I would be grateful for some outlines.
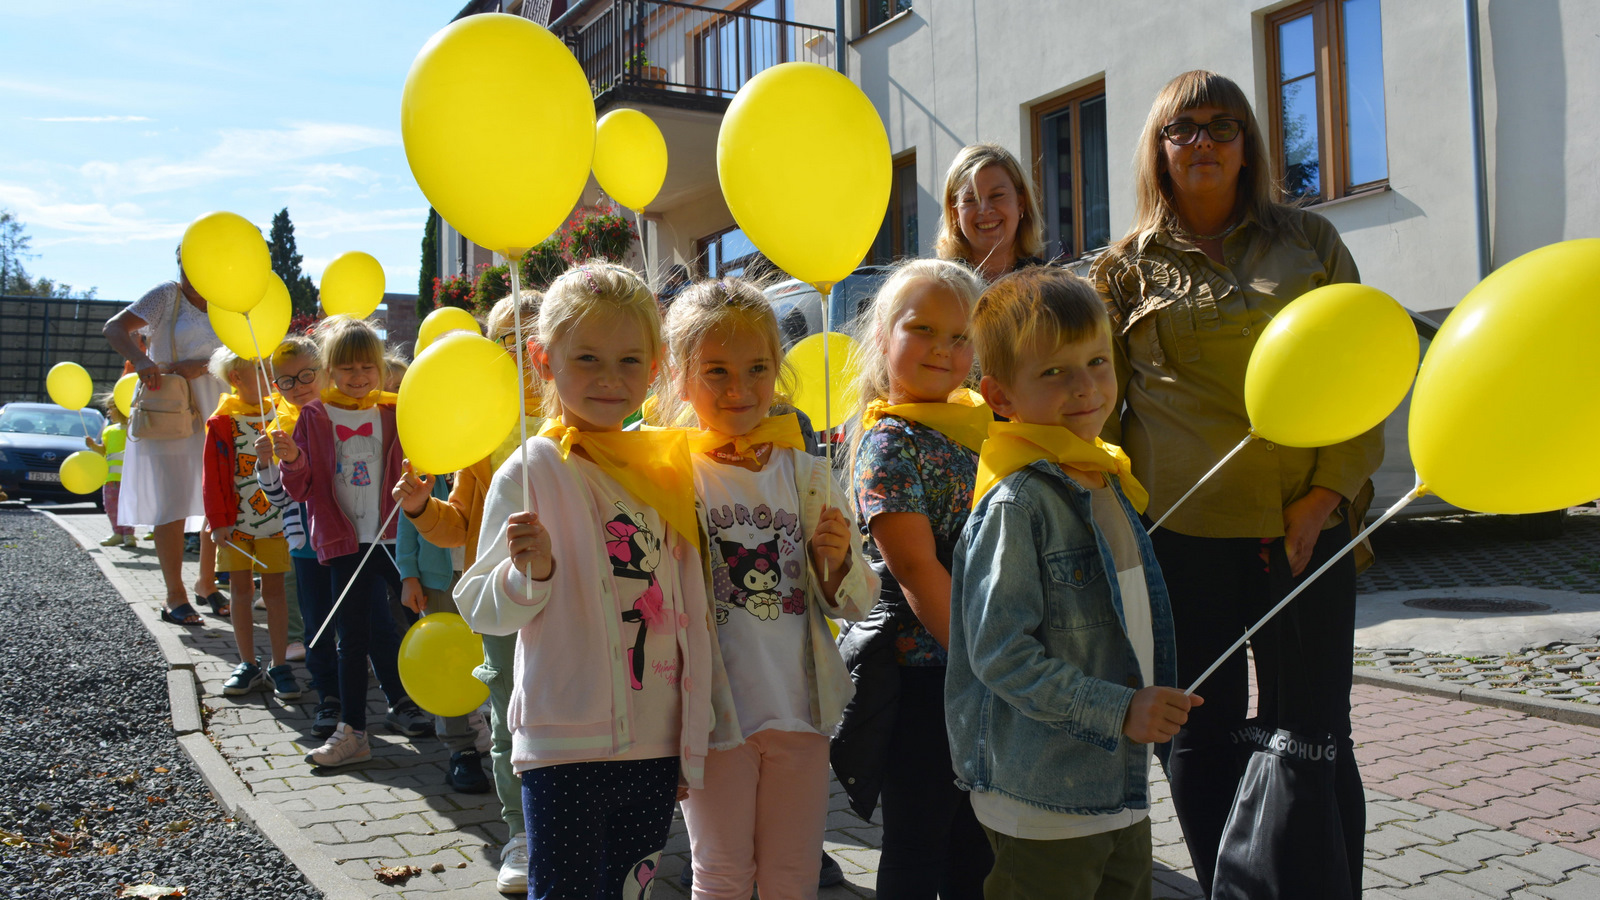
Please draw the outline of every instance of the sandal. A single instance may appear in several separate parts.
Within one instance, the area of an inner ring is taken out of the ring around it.
[[[219,591],[215,591],[204,597],[197,595],[197,600],[211,609],[213,616],[221,618],[228,618],[231,614],[231,607],[229,597]]]
[[[160,617],[163,621],[178,625],[191,627],[203,625],[203,617],[188,603],[186,602],[175,608],[169,608],[163,605],[160,610]]]

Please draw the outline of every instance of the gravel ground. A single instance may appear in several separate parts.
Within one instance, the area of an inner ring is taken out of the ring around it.
[[[0,673],[0,809],[0,898],[113,898],[124,885],[151,884],[184,889],[186,898],[320,898],[278,850],[253,831],[225,816],[172,734],[164,671],[156,645],[97,568],[67,536],[41,516],[25,510],[0,507]]]

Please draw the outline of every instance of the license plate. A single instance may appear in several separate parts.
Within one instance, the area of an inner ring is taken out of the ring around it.
[[[60,483],[61,479],[58,472],[38,471],[29,471],[27,474],[27,481]]]

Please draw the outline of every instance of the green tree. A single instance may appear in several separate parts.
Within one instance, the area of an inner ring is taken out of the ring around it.
[[[0,209],[0,294],[69,299],[94,299],[97,291],[94,287],[83,291],[74,291],[71,285],[44,277],[34,278],[28,274],[22,261],[35,255],[30,252],[30,239],[22,222],[10,210]]]
[[[434,309],[433,282],[438,273],[439,217],[436,211],[430,208],[421,245],[421,258],[419,270],[419,285],[416,311],[419,319],[426,317]]]
[[[310,276],[303,274],[301,269],[302,255],[297,252],[294,228],[288,211],[286,207],[273,217],[269,239],[269,249],[272,269],[283,281],[290,295],[293,312],[298,315],[316,315],[319,298],[317,290]]]

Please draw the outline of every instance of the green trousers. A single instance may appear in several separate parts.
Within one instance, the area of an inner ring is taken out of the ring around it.
[[[1149,818],[1122,829],[1084,837],[1056,840],[1024,840],[983,828],[994,852],[994,866],[984,882],[985,900],[1150,900],[1152,893],[1152,848]]]

